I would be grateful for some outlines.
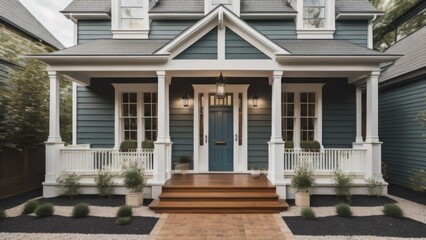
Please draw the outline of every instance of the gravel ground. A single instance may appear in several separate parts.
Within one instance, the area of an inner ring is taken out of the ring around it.
[[[74,239],[83,240],[92,240],[96,239],[109,240],[124,240],[122,239],[131,240],[141,240],[150,239],[148,240],[154,239],[146,235],[122,235],[100,234],[95,235],[91,234],[48,234],[26,233],[0,233],[0,239],[5,240],[29,239],[34,240],[59,240],[57,239],[66,240],[76,240]]]

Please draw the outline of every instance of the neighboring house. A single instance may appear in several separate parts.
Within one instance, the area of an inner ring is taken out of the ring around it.
[[[382,158],[387,167],[389,180],[390,183],[406,186],[410,185],[409,177],[412,177],[414,172],[421,169],[426,169],[426,128],[418,118],[418,114],[426,111],[426,27],[423,27],[405,38],[401,40],[387,50],[386,53],[390,54],[403,52],[405,56],[392,64],[385,67],[380,77],[379,120],[379,131],[381,139],[383,142]]]
[[[134,157],[144,160],[146,174],[150,177],[145,195],[156,199],[172,173],[175,161],[182,156],[192,156],[190,167],[192,173],[249,173],[252,168],[265,168],[269,179],[282,199],[293,198],[294,193],[290,185],[294,167],[302,161],[308,161],[318,177],[312,194],[326,193],[333,194],[333,181],[332,174],[337,167],[355,176],[353,193],[366,193],[366,179],[373,178],[384,183],[381,173],[381,145],[378,134],[378,83],[380,64],[398,59],[401,55],[372,51],[372,20],[382,13],[373,8],[367,0],[309,0],[161,0],[157,1],[139,0],[75,0],[62,12],[76,24],[76,46],[60,51],[32,56],[50,64],[51,92],[50,135],[47,141],[46,176],[44,196],[60,195],[60,187],[55,179],[62,170],[73,171],[83,175],[84,193],[94,192],[93,176],[100,167],[106,165],[119,172],[122,160]],[[74,146],[64,147],[59,132],[58,83],[62,74],[75,82],[74,109]],[[367,94],[366,139],[362,138],[362,89],[365,85]],[[137,140],[138,151],[131,153],[117,152],[123,140]],[[321,145],[321,151],[304,151],[299,148],[304,141],[318,141]],[[155,141],[155,150],[141,148],[144,140]],[[285,142],[294,142],[294,149],[285,149]],[[120,183],[116,188],[117,194],[125,191]]]

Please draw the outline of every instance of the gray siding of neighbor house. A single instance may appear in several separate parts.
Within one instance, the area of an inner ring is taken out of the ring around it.
[[[169,20],[153,20],[151,23],[149,37],[151,39],[172,39],[178,35],[197,21],[193,20],[177,20],[173,21]]]
[[[270,59],[269,57],[248,42],[228,28],[226,28],[225,35],[225,59]]]
[[[422,169],[426,169],[426,129],[417,118],[417,113],[426,111],[426,76],[422,76],[419,80],[410,82],[403,85],[394,86],[381,90],[379,96],[379,139],[383,142],[382,149],[382,159],[387,165],[389,181],[398,185],[409,186],[410,178],[415,170]]]
[[[356,136],[356,109],[355,86],[347,84],[347,79],[284,79],[284,83],[324,83],[322,94],[323,106],[322,104],[323,112],[323,122],[322,143],[325,148],[351,148]]]
[[[297,39],[297,34],[295,21],[289,20],[246,20],[246,22],[258,31],[263,34],[269,38],[273,40],[276,39]]]
[[[111,21],[109,20],[81,20],[76,24],[78,24],[77,28],[78,28],[77,32],[78,38],[78,44],[80,44],[84,43],[98,39],[111,39],[112,37],[111,26]]]
[[[345,21],[341,20],[343,21],[336,21],[336,30],[334,34],[334,39],[348,40],[349,41],[360,46],[364,47],[368,47],[368,21],[355,20],[349,21]]]
[[[193,44],[190,46],[177,56],[176,55],[175,59],[217,59],[218,51],[217,46],[218,30],[219,29],[215,28],[212,30]]]
[[[90,86],[78,86],[77,91],[77,144],[91,144],[91,148],[110,148],[114,147],[115,141],[114,131],[115,119],[114,115],[115,113],[115,95],[114,88],[110,83],[138,83],[155,82],[151,79],[92,79]]]

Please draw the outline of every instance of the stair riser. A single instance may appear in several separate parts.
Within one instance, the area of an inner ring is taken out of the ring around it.
[[[279,199],[277,198],[161,198],[160,196],[160,201],[167,201],[171,202],[175,201],[182,202],[200,202],[207,201],[211,202],[212,201],[221,201],[219,202],[228,201],[232,202],[239,201],[249,202],[260,201],[276,201]]]
[[[253,213],[260,214],[279,213],[288,209],[203,209],[199,208],[201,209],[163,209],[153,210],[157,213],[174,213],[193,214],[197,213],[214,214],[255,214]]]
[[[161,190],[164,192],[263,192],[267,192],[271,193],[271,192],[275,193],[277,191],[273,188],[193,188],[195,187],[189,188],[183,188],[185,187],[179,188],[174,187],[172,188],[165,187]]]

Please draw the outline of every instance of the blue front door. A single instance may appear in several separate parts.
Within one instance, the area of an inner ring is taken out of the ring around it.
[[[215,101],[211,101],[209,112],[209,171],[233,171],[233,115],[232,96],[228,94],[225,99],[219,99]],[[216,97],[210,96],[214,98]]]

